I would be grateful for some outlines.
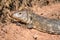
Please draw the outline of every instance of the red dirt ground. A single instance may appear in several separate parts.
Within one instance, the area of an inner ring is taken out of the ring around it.
[[[54,35],[46,33],[41,32],[34,29],[29,29],[25,28],[22,26],[16,26],[18,25],[11,23],[6,24],[8,25],[4,25],[4,27],[1,27],[0,25],[0,40],[60,40],[60,35]],[[31,9],[37,14],[41,16],[43,16],[49,18],[60,19],[60,3],[55,3],[57,4],[53,4],[51,5],[45,6],[41,8],[37,6],[33,6]]]

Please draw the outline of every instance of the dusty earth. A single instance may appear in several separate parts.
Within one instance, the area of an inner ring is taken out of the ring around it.
[[[29,8],[28,7],[32,9],[35,13],[41,16],[43,16],[49,18],[56,19],[60,19],[60,1],[58,0],[0,0],[0,40],[60,40],[60,35],[54,35],[46,33],[41,32],[34,29],[28,29],[21,25],[22,26],[18,26],[17,24],[11,22],[11,20],[9,18],[8,14],[10,14],[14,13],[14,11],[20,10],[25,8]]]

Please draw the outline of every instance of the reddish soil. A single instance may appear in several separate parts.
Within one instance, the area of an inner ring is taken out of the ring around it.
[[[3,26],[0,26],[0,40],[60,40],[60,35],[54,35],[46,33],[41,32],[34,29],[29,29],[22,27],[24,26],[19,26],[13,23],[9,23],[8,21],[9,21],[8,19],[7,24],[3,25],[5,24],[0,24],[1,25]],[[41,16],[43,16],[49,18],[56,19],[60,19],[60,3],[59,2],[57,3],[53,3],[53,2],[49,0],[50,2],[50,4],[46,6],[41,7],[38,5],[33,5],[31,8],[35,13]],[[11,13],[17,10],[19,8],[15,7],[17,8],[9,12],[9,11],[8,9],[8,13]],[[9,4],[8,6],[9,2],[7,1],[8,4],[6,4],[9,8]],[[0,7],[0,10],[3,10],[1,9],[3,5]],[[16,7],[17,5],[19,3],[16,3]],[[4,11],[3,13],[5,13]],[[3,0],[3,1],[4,1],[5,0]],[[2,3],[2,2],[1,1],[1,3]],[[3,17],[2,16],[2,18],[3,18]]]

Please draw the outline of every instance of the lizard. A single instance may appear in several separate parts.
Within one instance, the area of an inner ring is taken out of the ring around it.
[[[23,10],[21,10],[13,13],[11,16],[14,20],[20,21],[26,24],[26,27],[30,29],[35,29],[41,32],[47,33],[50,34],[60,34],[60,20],[54,19],[50,19],[39,15],[34,13],[35,12],[25,9]]]

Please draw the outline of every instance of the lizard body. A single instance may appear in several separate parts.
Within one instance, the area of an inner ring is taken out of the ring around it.
[[[14,12],[16,13],[12,14],[12,18],[13,18],[18,21],[22,21],[22,22],[26,23],[28,29],[29,28],[33,28],[42,32],[44,32],[52,34],[60,34],[60,20],[53,19],[49,19],[38,15],[28,10],[21,10],[23,11]]]

